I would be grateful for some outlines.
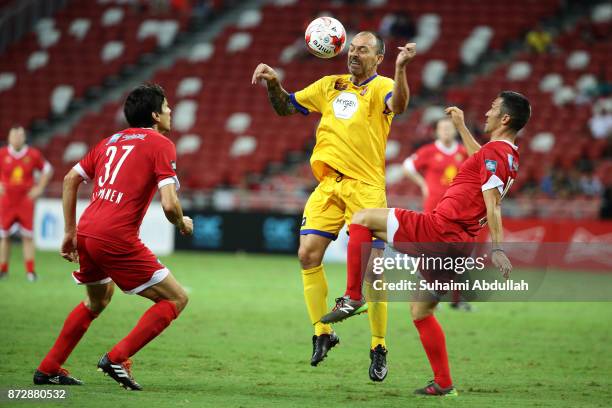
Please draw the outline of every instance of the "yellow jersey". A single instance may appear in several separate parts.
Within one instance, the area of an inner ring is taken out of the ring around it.
[[[291,103],[303,114],[314,112],[320,112],[322,117],[316,132],[316,143],[310,162],[315,177],[320,181],[331,168],[347,176],[384,189],[385,185],[385,149],[391,122],[394,114],[387,109],[386,103],[391,96],[394,84],[392,79],[376,74],[359,85],[350,82],[351,74],[326,76],[300,91],[290,94]]]

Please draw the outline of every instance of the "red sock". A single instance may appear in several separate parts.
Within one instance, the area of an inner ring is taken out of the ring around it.
[[[149,342],[159,335],[163,330],[167,328],[172,321],[178,316],[178,312],[174,303],[167,300],[163,300],[158,302],[146,311],[132,331],[109,352],[109,359],[115,363],[122,363],[135,354]]]
[[[56,341],[51,349],[41,363],[38,370],[47,374],[55,374],[66,360],[82,337],[87,330],[90,324],[98,315],[87,308],[82,301],[68,316],[65,321],[62,329]]]
[[[0,266],[0,272],[3,273],[7,273],[8,271],[8,263],[1,263]]]
[[[360,300],[362,296],[362,285],[363,275],[369,259],[370,250],[364,250],[367,246],[366,244],[370,244],[371,250],[372,233],[367,227],[357,224],[351,224],[349,227],[349,239],[347,251],[347,286],[345,294],[349,296],[352,300]]]
[[[26,260],[25,263],[25,268],[27,273],[34,273],[34,260]]]
[[[452,385],[452,379],[451,379],[447,352],[445,342],[445,336],[442,329],[434,315],[431,315],[420,320],[414,320],[414,324],[419,332],[421,341],[428,358],[434,374],[434,380],[440,387],[445,388]]]

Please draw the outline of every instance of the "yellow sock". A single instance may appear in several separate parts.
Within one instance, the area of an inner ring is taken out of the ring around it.
[[[379,344],[380,345],[386,349],[386,347],[385,338],[383,337],[372,336],[371,341],[371,348],[372,350],[376,348]]]
[[[379,344],[386,348],[385,337],[386,337],[388,316],[387,303],[386,301],[368,301],[368,317],[372,336],[371,343],[371,348],[373,349]],[[366,282],[366,299],[386,300],[386,296],[374,290],[371,285]]]
[[[305,302],[311,322],[314,325],[315,335],[329,334],[333,331],[330,325],[321,323],[320,320],[328,311],[327,303],[328,285],[323,266],[322,264],[317,267],[301,271],[303,280]]]

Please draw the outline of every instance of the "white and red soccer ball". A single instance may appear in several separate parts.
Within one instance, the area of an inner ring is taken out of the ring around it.
[[[331,17],[319,17],[312,21],[307,28],[305,32],[305,39],[307,47],[310,53],[320,58],[331,58],[339,54],[342,50],[346,42],[346,32],[342,24],[337,20]]]

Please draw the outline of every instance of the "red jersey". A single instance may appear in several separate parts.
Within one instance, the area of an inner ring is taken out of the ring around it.
[[[10,198],[20,198],[26,195],[33,186],[35,182],[34,175],[36,171],[47,172],[51,170],[51,166],[43,157],[39,150],[25,145],[20,151],[16,151],[10,145],[0,149],[0,180],[5,190],[4,197]]]
[[[115,134],[101,141],[98,145],[88,152],[74,168],[86,181],[92,181],[94,185],[91,202],[80,218],[77,230],[78,234],[112,242],[138,242],[139,229],[147,209],[158,188],[173,183],[179,188],[179,183],[175,173],[176,151],[173,142],[155,130],[142,128],[130,128]]]
[[[519,160],[518,147],[506,141],[492,141],[482,146],[480,150],[467,159],[442,199],[435,209],[434,214],[441,216],[444,220],[460,225],[470,236],[476,236],[486,221],[486,208],[482,192],[496,187],[503,198],[517,176]]]
[[[467,152],[464,146],[455,142],[452,146],[448,148],[438,141],[425,145],[420,148],[412,155],[404,161],[404,168],[411,173],[417,172],[421,174],[425,181],[429,192],[428,196],[424,198],[423,207],[424,212],[432,212],[444,195],[446,191],[457,174],[459,168],[468,156]]]

